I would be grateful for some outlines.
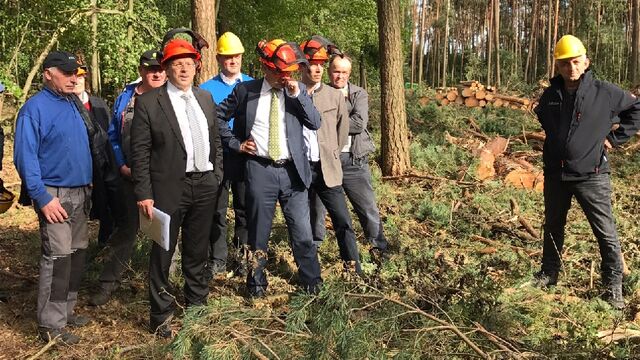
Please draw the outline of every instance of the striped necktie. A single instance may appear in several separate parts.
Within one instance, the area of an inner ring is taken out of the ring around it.
[[[185,100],[186,106],[186,111],[193,145],[194,159],[194,164],[197,171],[206,171],[207,161],[205,154],[204,138],[199,124],[195,109],[190,96],[182,93],[181,98]]]

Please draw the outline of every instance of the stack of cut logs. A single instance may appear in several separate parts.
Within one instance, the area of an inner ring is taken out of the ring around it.
[[[456,104],[460,105],[464,105],[468,107],[484,107],[486,106],[501,107],[516,109],[529,110],[532,102],[526,98],[498,94],[494,86],[485,86],[476,80],[471,81],[461,81],[458,87],[444,88],[440,88],[436,90],[436,100],[442,105]]]

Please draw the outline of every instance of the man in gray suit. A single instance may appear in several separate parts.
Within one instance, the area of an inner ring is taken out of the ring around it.
[[[341,151],[340,158],[342,164],[343,176],[342,186],[358,217],[366,238],[372,246],[370,253],[374,262],[380,263],[388,259],[387,244],[371,181],[371,175],[368,163],[368,155],[376,150],[367,129],[368,115],[368,96],[366,90],[349,82],[351,70],[351,59],[346,56],[335,56],[330,60],[329,71],[330,86],[341,91],[346,101],[349,114],[349,136],[347,144]],[[314,237],[314,241],[323,241],[326,231],[324,222],[325,212],[321,202],[315,197],[311,202],[312,212],[316,216],[312,218]]]
[[[247,204],[248,240],[253,260],[247,279],[248,294],[254,297],[264,296],[268,285],[264,271],[267,261],[268,244],[276,202],[280,203],[286,221],[293,253],[299,272],[299,279],[304,290],[313,293],[317,292],[322,282],[316,248],[312,240],[307,193],[311,180],[311,174],[304,144],[303,127],[316,130],[320,127],[320,115],[313,105],[304,85],[291,78],[292,72],[297,71],[300,62],[306,62],[296,44],[277,39],[267,42],[262,40],[256,48],[261,62],[265,78],[239,83],[227,98],[219,105],[217,113],[223,144],[231,150],[244,155]],[[234,118],[233,130],[229,129],[226,122]]]
[[[354,270],[361,273],[358,249],[356,239],[342,186],[342,166],[338,156],[348,140],[349,120],[346,103],[340,91],[322,84],[322,77],[324,70],[324,65],[328,60],[331,53],[342,54],[337,48],[325,38],[318,36],[315,36],[299,45],[310,65],[302,65],[302,81],[306,86],[315,106],[321,114],[322,122],[321,128],[317,130],[304,129],[305,142],[307,147],[307,156],[311,167],[312,181],[309,193],[310,199],[314,199],[317,195],[328,210],[334,228],[345,270]],[[315,208],[311,208],[311,217],[317,216],[314,212]]]

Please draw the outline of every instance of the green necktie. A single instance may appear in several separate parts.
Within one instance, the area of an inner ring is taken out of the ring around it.
[[[280,124],[279,117],[279,110],[278,89],[271,89],[271,99],[269,119],[269,128],[268,149],[269,155],[271,159],[276,160],[280,159],[280,152],[279,129]]]

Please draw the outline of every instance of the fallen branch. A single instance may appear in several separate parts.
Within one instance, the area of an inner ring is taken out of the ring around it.
[[[460,185],[464,185],[471,186],[478,185],[478,183],[473,182],[456,180],[432,175],[424,174],[409,173],[404,175],[392,176],[383,176],[381,180],[387,181],[398,180],[410,178],[423,179],[435,180],[443,182],[454,182]]]
[[[513,250],[516,251],[520,252],[521,251],[525,253],[526,255],[531,256],[539,254],[540,251],[534,251],[530,250],[520,247],[512,245],[502,243],[494,240],[488,239],[478,235],[471,235],[471,240],[482,242],[482,243],[496,247],[508,247]]]
[[[538,233],[533,227],[523,216],[519,215],[518,214],[518,219],[519,223],[523,226],[528,233],[536,239],[540,239],[540,237]]]
[[[363,294],[349,293],[345,293],[345,295],[355,297],[379,300],[382,299],[400,306],[419,314],[433,321],[442,325],[454,333],[474,351],[481,357],[485,359],[490,359],[490,357],[463,333],[459,329],[458,327],[424,311],[418,307],[407,304],[399,300],[386,296]]]
[[[260,360],[269,360],[269,358],[256,349],[245,339],[246,335],[238,332],[235,330],[231,330],[230,333],[233,337],[241,343],[248,348],[253,355]]]
[[[57,339],[61,336],[59,335],[52,339],[35,354],[27,359],[28,360],[34,360],[38,358],[45,353],[53,346],[57,343]]]

